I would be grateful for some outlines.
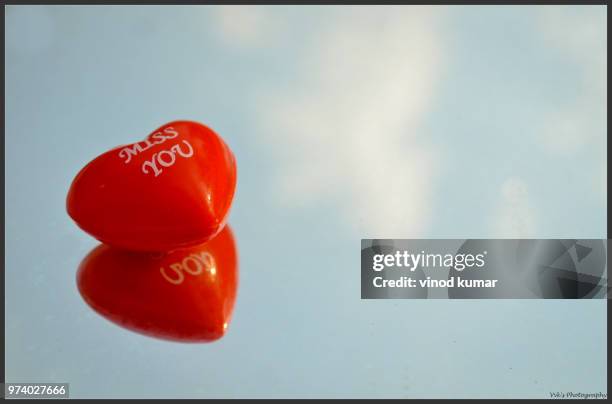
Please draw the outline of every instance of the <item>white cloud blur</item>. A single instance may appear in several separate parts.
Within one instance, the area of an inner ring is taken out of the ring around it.
[[[529,193],[526,183],[521,179],[517,177],[512,177],[505,180],[501,186],[499,202],[496,213],[494,217],[497,221],[494,225],[494,237],[503,238],[525,238],[534,237],[536,229],[535,220],[535,215],[529,199]]]
[[[606,89],[607,85],[606,38],[606,9],[602,6],[580,8],[563,6],[542,7],[539,22],[539,29],[545,43],[553,49],[557,49],[566,60],[568,64],[576,67],[580,79],[577,96],[564,101],[558,108],[549,112],[545,117],[545,125],[541,132],[541,139],[547,151],[559,154],[571,153],[591,142],[601,143],[605,136],[605,124],[607,104]]]
[[[281,203],[301,207],[328,207],[331,200],[330,218],[339,216],[364,237],[409,237],[421,234],[431,214],[432,186],[438,162],[436,150],[429,143],[422,124],[431,105],[442,65],[443,45],[437,30],[440,14],[435,8],[404,7],[395,8],[353,7],[344,9],[330,20],[327,29],[316,32],[309,42],[311,46],[297,63],[303,68],[292,87],[273,90],[259,99],[263,127],[276,158],[283,168],[273,187]]]
[[[212,7],[213,18],[212,20],[215,25],[214,30],[225,45],[241,48],[250,48],[264,45],[278,34],[282,20],[275,18],[266,6],[249,5],[221,5]]]

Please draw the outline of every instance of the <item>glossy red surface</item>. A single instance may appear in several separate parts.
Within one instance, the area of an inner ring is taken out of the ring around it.
[[[234,195],[236,184],[236,162],[231,150],[217,134],[203,124],[187,121],[176,121],[167,124],[156,130],[144,140],[130,145],[117,147],[97,157],[83,168],[74,179],[67,196],[67,212],[82,229],[102,242],[127,249],[141,251],[165,251],[200,244],[214,237],[224,226]]]
[[[166,254],[142,253],[129,252],[105,245],[101,245],[92,250],[82,262],[77,273],[77,286],[84,300],[97,312],[112,322],[136,332],[163,339],[185,342],[211,342],[223,336],[230,321],[236,297],[238,281],[238,262],[236,244],[230,228],[226,226],[217,236],[205,244]]]

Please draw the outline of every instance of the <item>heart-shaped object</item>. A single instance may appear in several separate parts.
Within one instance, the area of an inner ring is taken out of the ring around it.
[[[224,226],[234,195],[236,184],[236,166],[235,159],[230,149],[216,133],[204,125],[189,121],[176,121],[167,124],[156,130],[144,140],[130,145],[117,147],[97,157],[83,168],[73,180],[67,198],[67,211],[74,221],[85,231],[99,240],[110,245],[137,251],[167,251],[203,243],[215,236]]]
[[[90,252],[81,263],[77,273],[77,285],[82,296],[89,306],[109,320],[123,327],[142,334],[164,339],[185,342],[210,342],[223,336],[230,320],[236,297],[238,278],[238,261],[235,240],[228,225],[215,238],[201,245],[164,254],[130,252],[102,244]]]

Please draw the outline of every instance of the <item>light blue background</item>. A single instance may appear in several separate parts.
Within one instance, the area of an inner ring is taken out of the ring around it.
[[[606,392],[606,301],[360,301],[359,239],[370,237],[470,238],[495,237],[606,238],[606,7],[363,7],[9,6],[5,9],[6,151],[6,382],[70,382],[71,397],[508,397],[547,398],[550,391]],[[210,125],[226,139],[238,158],[239,185],[230,220],[237,237],[241,266],[241,282],[235,314],[227,335],[213,345],[185,345],[148,338],[117,327],[92,312],[81,299],[75,285],[76,267],[97,242],[78,229],[65,213],[65,196],[72,178],[90,159],[114,146],[138,140],[163,123],[176,119],[194,119]]]

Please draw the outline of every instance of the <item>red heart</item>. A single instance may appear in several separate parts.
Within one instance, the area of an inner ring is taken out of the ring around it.
[[[203,124],[187,121],[175,121],[162,126],[141,142],[115,148],[99,156],[84,167],[75,178],[70,188],[67,199],[67,212],[82,229],[104,243],[123,248],[142,251],[165,251],[203,243],[216,235],[224,226],[234,195],[236,184],[236,166],[234,157],[229,148],[217,134]]]
[[[90,252],[81,263],[77,275],[77,285],[84,300],[97,312],[112,322],[136,332],[164,339],[186,342],[207,342],[215,340],[223,336],[230,320],[236,296],[238,277],[237,250],[231,229],[227,225],[217,236],[205,244],[166,254],[139,253],[123,250],[102,244]]]

